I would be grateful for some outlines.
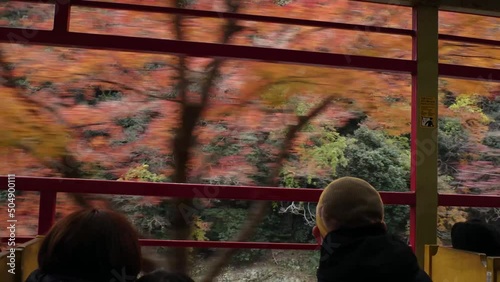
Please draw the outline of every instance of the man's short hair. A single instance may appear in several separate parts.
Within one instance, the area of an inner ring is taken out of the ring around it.
[[[348,227],[349,228],[359,227],[376,223],[381,223],[384,219],[384,206],[380,195],[373,186],[364,180],[353,177],[343,177],[334,181],[327,186],[323,192],[322,201],[324,220],[327,221],[331,219],[335,221],[338,228]]]

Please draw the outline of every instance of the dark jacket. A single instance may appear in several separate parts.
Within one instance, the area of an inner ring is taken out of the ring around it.
[[[33,271],[26,280],[25,282],[93,282],[91,281],[83,280],[76,278],[55,275],[45,274],[41,271],[38,269],[34,271]],[[121,282],[119,281],[114,281],[117,282]]]
[[[471,221],[457,223],[453,225],[451,232],[452,246],[457,249],[480,253],[483,253],[489,256],[500,256],[500,229],[492,224],[488,224],[479,220],[469,220]]]
[[[380,224],[370,226],[361,228],[349,229],[344,229],[331,232],[325,238],[322,245],[320,263],[317,273],[318,282],[364,282],[368,281],[399,282],[432,282],[428,275],[420,269],[416,257],[408,245],[392,236],[386,234],[385,226]]]

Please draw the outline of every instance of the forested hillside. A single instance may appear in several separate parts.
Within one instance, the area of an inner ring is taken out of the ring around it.
[[[180,56],[13,44],[0,44],[1,86],[0,123],[2,130],[0,137],[0,174],[118,180],[272,186],[320,189],[336,178],[347,175],[365,178],[381,191],[408,191],[410,178],[410,139],[411,75],[236,60],[197,58]],[[411,37],[383,34],[232,20],[84,8],[72,10],[70,31],[219,43],[407,59],[411,59]],[[301,202],[252,203],[244,201],[158,199],[151,197],[111,197],[60,195],[58,199],[58,218],[83,205],[102,205],[126,212],[145,236],[152,238],[211,240],[247,240],[281,242],[312,242],[311,228],[314,223],[315,205]],[[487,77],[479,81],[439,79],[439,190],[445,193],[500,194],[500,84],[489,82]],[[123,0],[117,2],[277,16],[403,28],[411,28],[411,8],[366,4],[343,0],[263,1],[215,1]],[[9,1],[0,3],[0,26],[52,29],[53,6]],[[500,68],[500,47],[442,41],[440,45],[440,62]],[[440,12],[440,32],[498,40],[500,19]],[[276,252],[251,250],[235,254],[231,267],[270,262],[282,271],[314,273],[315,257],[308,253],[290,255],[295,261],[276,258]],[[213,250],[158,250],[170,256],[169,266],[189,270],[189,262],[195,262],[195,273],[206,274],[202,267],[208,260],[222,263],[227,251],[220,253]],[[447,243],[451,225],[472,215],[495,222],[500,216],[499,209],[471,209],[439,207],[439,237]],[[38,196],[32,192],[17,195],[18,217],[23,224],[17,236],[36,234]],[[387,220],[391,231],[405,238],[408,231],[409,208],[401,206],[386,206]],[[187,224],[176,207],[181,204],[202,206]],[[256,231],[240,232],[243,225],[248,226],[248,217],[261,222]],[[265,271],[258,270],[261,281]]]

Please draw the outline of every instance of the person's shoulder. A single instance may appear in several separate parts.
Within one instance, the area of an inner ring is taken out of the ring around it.
[[[428,274],[425,271],[421,270],[420,269],[416,276],[414,281],[412,282],[432,282],[432,280]]]
[[[412,260],[414,265],[414,271],[416,271],[414,278],[411,282],[432,282],[430,276],[423,270],[419,267],[414,253],[410,246],[401,237],[394,235],[387,235],[395,250],[399,253],[397,256],[401,258],[405,257]]]
[[[393,234],[389,233],[385,235],[387,237],[394,242],[398,243],[399,244],[403,244],[407,245],[406,240],[400,236]]]
[[[413,252],[411,249],[411,248],[405,240],[399,236],[392,234],[388,234],[384,236],[387,243],[400,250],[413,253]]]

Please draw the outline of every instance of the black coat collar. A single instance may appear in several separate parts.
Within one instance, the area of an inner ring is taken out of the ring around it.
[[[362,227],[352,228],[345,228],[333,231],[327,234],[323,241],[323,248],[334,249],[338,248],[343,244],[347,244],[357,240],[357,239],[374,236],[382,236],[387,234],[385,225],[381,223],[371,225]]]

